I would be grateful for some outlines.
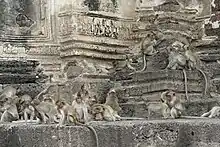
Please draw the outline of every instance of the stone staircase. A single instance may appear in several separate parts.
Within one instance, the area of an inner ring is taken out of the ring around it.
[[[122,86],[117,89],[120,104],[123,110],[122,109],[121,115],[126,115],[142,117],[149,117],[149,109],[158,109],[152,111],[158,111],[155,113],[160,114],[159,110],[160,96],[163,91],[170,89],[175,91],[180,98],[185,98],[185,91],[184,78],[183,71],[179,70],[161,70],[159,71],[147,71],[140,73],[136,73],[132,75],[128,75],[127,73],[118,73],[114,76],[118,82],[120,82]],[[187,113],[192,111],[190,105],[194,105],[194,103],[202,103],[208,105],[214,101],[207,96],[205,98],[203,95],[205,84],[204,79],[202,75],[199,71],[194,70],[192,71],[186,71],[187,79],[188,94],[190,99],[190,103]],[[197,115],[201,113],[200,110],[204,108],[206,112],[206,107],[202,104],[201,109],[196,110],[195,114]],[[152,116],[156,118],[160,116],[154,114],[155,115]],[[201,107],[199,105],[195,107]]]

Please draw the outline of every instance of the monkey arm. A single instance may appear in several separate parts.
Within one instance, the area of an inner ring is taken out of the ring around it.
[[[26,125],[27,125],[28,115],[26,109],[24,111],[24,117]]]
[[[161,96],[161,100],[163,103],[167,103],[167,98],[166,97],[169,92],[170,91],[166,91],[162,93]]]
[[[59,124],[60,126],[64,125],[66,120],[67,120],[67,116],[63,110],[60,110],[61,116],[61,120],[60,118]]]

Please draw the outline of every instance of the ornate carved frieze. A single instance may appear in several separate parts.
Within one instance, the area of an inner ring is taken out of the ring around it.
[[[59,14],[59,26],[60,30],[59,30],[61,38],[62,36],[71,35],[83,35],[88,36],[105,37],[115,39],[123,40],[127,40],[132,39],[132,29],[136,23],[132,23],[132,20],[123,20],[120,18],[116,16],[103,15],[102,13],[90,13],[77,12],[73,13]]]

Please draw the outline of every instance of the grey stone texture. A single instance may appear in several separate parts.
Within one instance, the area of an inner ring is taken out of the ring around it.
[[[33,98],[49,84],[55,84],[48,92],[54,99],[65,98],[70,104],[75,94],[83,84],[87,85],[91,96],[95,97],[99,103],[103,103],[108,92],[112,87],[116,90],[122,110],[119,115],[144,117],[155,121],[96,122],[92,123],[98,134],[101,147],[197,147],[219,146],[219,121],[214,119],[208,120],[197,119],[187,120],[156,120],[161,117],[160,108],[160,94],[164,91],[170,89],[174,90],[180,98],[185,98],[184,79],[182,70],[167,70],[169,48],[176,40],[186,46],[190,45],[202,61],[199,67],[206,73],[208,80],[208,94],[204,96],[204,77],[196,70],[187,70],[188,88],[190,103],[186,105],[187,110],[184,115],[190,115],[199,116],[219,103],[219,97],[213,97],[211,92],[217,95],[220,93],[219,79],[220,53],[219,48],[220,44],[219,39],[214,40],[212,36],[219,36],[219,1],[201,0],[191,7],[195,9],[188,10],[184,8],[190,5],[189,1],[175,0],[140,0],[63,0],[34,0],[30,1],[0,0],[0,83],[3,88],[9,84],[21,90],[19,95],[28,94]],[[76,126],[57,128],[53,125],[39,125],[5,124],[0,126],[0,147],[90,147],[95,145],[94,137],[89,129]],[[142,69],[144,64],[142,59],[143,45],[147,46],[156,42],[153,46],[159,53],[147,56],[146,71],[131,74],[132,70],[128,63],[138,70]],[[42,80],[37,79],[36,66],[38,62],[44,70],[41,74]],[[194,12],[197,6],[202,8],[202,11]],[[151,40],[153,35],[155,40]],[[211,12],[215,15],[210,16]]]
[[[220,146],[219,133],[219,119],[177,119],[175,120],[164,120],[142,121],[131,121],[109,122],[91,122],[90,125],[93,126],[97,133],[100,147],[211,147],[216,147]],[[0,136],[1,147],[95,147],[95,141],[94,134],[87,128],[83,126],[76,126],[58,127],[58,128],[54,125],[30,125],[18,124],[2,124],[0,127],[1,138]]]

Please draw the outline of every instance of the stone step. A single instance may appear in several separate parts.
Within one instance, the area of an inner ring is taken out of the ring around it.
[[[121,90],[119,89],[116,91],[120,93],[121,92],[125,94],[127,96],[137,96],[149,93],[158,92],[164,91],[168,89],[175,90],[177,92],[184,92],[185,90],[184,82],[180,81],[169,81],[163,80],[165,81],[161,81],[155,82],[142,84],[130,86],[123,86]],[[204,90],[203,86],[204,87],[201,83],[188,83],[188,92],[192,92],[199,93],[203,91]]]
[[[134,103],[143,101],[152,102],[157,102],[155,101],[159,102],[161,97],[161,93],[163,92],[154,92],[156,93],[152,93],[144,94],[140,96],[133,96],[123,97],[119,97],[119,103],[130,103],[134,102]],[[189,96],[190,101],[194,101],[198,99],[204,99],[202,93],[188,93],[188,98]],[[178,93],[177,91],[176,95],[182,99],[185,99],[186,97],[185,93]]]
[[[121,81],[122,83],[122,85],[132,85],[136,83],[140,83],[156,81],[165,80],[183,80],[184,82],[184,78],[183,71],[181,70],[161,70],[159,71],[147,71],[139,73],[134,73],[133,75],[129,75],[128,73],[123,72],[119,72],[113,75],[112,74],[112,78],[115,78],[116,81]],[[201,79],[202,80],[204,79],[202,75],[199,71],[194,70],[192,71],[186,71],[187,80],[190,81],[196,81]]]
[[[124,121],[110,122],[102,121],[92,122],[88,124],[93,127],[97,134],[100,147],[190,147],[220,147],[220,123],[218,119],[160,119],[158,120],[140,120]],[[57,127],[57,124],[51,125],[33,125],[29,124],[28,126],[24,123],[12,123],[8,124],[0,124],[0,135],[1,147],[48,147],[95,147],[96,143],[93,132],[85,126],[71,126]]]
[[[93,79],[109,79],[112,77],[110,75],[104,74],[92,74],[88,73],[90,74],[84,73],[86,74],[82,74],[82,78]]]
[[[159,101],[156,101],[152,102],[147,102],[149,103],[143,102],[133,102],[121,103],[120,106],[122,109],[119,114],[122,116],[137,117],[143,117],[153,119],[161,119],[162,115],[161,114],[161,109]],[[219,102],[215,99],[213,99],[207,98],[209,99],[197,99],[191,100],[189,104],[186,105],[186,110],[183,115],[200,116],[204,113],[209,111],[212,107],[218,105]]]
[[[6,60],[8,61],[1,60],[0,63],[0,73],[19,73],[23,74],[27,73],[34,72],[36,67],[39,63],[39,62],[32,60],[23,61],[13,60]]]
[[[0,74],[0,84],[16,84],[31,83],[35,83],[36,79],[36,74],[11,74],[7,73],[5,74]]]
[[[145,81],[145,80],[149,81],[153,80],[168,79],[184,79],[183,71],[181,70],[162,70],[158,71],[148,71],[140,73],[135,73],[137,74],[132,75],[132,80],[135,81],[139,82],[140,81]],[[192,80],[196,80],[201,79],[201,75],[202,76],[198,71],[194,70],[192,71],[186,71],[187,79]]]

